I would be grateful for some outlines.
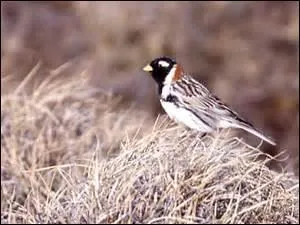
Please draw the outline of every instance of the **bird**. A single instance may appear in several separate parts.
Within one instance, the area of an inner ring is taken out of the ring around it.
[[[175,59],[168,56],[161,56],[154,59],[149,63],[143,67],[143,71],[149,73],[156,83],[158,88],[158,93],[160,102],[163,109],[172,120],[189,128],[204,134],[201,137],[207,134],[222,128],[236,128],[244,130],[252,134],[274,146],[276,145],[275,141],[271,138],[266,136],[251,123],[243,118],[197,80],[193,78],[191,74],[185,72],[182,67]]]

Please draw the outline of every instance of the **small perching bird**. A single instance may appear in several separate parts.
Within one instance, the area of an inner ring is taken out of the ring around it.
[[[143,68],[144,71],[149,72],[158,85],[158,91],[161,104],[164,109],[170,118],[179,123],[181,123],[204,134],[212,132],[220,128],[240,128],[264,140],[272,145],[276,145],[272,139],[264,135],[259,131],[250,123],[242,118],[225,104],[217,97],[210,92],[207,88],[183,71],[183,68],[172,59],[168,57],[161,57],[155,59]]]

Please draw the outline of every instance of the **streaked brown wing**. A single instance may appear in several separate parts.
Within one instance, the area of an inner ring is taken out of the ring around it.
[[[194,112],[198,114],[204,114],[213,120],[219,120],[223,119],[229,121],[235,120],[246,123],[252,125],[240,117],[236,112],[229,108],[229,106],[222,102],[218,97],[214,95],[203,85],[189,76],[186,76],[174,86],[175,91],[180,94],[181,103],[187,108],[187,107],[191,108],[192,106]]]

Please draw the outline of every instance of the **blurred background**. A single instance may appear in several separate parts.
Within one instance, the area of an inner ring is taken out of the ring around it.
[[[278,144],[275,148],[267,144],[262,145],[262,150],[273,155],[285,150],[291,155],[283,164],[297,173],[299,165],[299,2],[286,1],[254,2],[246,1],[236,2],[230,1],[188,2],[82,2],[37,1],[31,2],[1,1],[1,95],[11,92],[26,76],[38,62],[41,66],[38,74],[32,82],[38,83],[45,79],[49,73],[68,61],[70,65],[59,79],[78,74],[73,71],[87,69],[91,87],[123,97],[124,105],[133,103],[155,117],[163,112],[157,100],[155,83],[141,70],[144,65],[158,56],[167,55],[177,59],[185,69],[238,112],[266,134],[274,138]],[[249,141],[257,146],[259,140],[250,136]]]

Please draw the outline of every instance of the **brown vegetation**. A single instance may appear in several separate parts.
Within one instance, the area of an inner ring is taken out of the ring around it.
[[[279,173],[272,171],[265,165],[272,158],[265,155],[266,160],[256,160],[263,154],[260,150],[247,145],[227,132],[219,133],[201,139],[197,133],[184,131],[182,127],[174,126],[166,116],[159,117],[155,122],[148,119],[148,113],[131,108],[116,108],[118,100],[103,94],[93,97],[86,94],[86,80],[84,78],[62,84],[49,82],[43,84],[31,95],[26,96],[15,93],[2,96],[1,109],[1,223],[98,223],[102,222],[113,223],[218,223],[297,223],[299,216],[298,200],[299,180],[287,173]]]

